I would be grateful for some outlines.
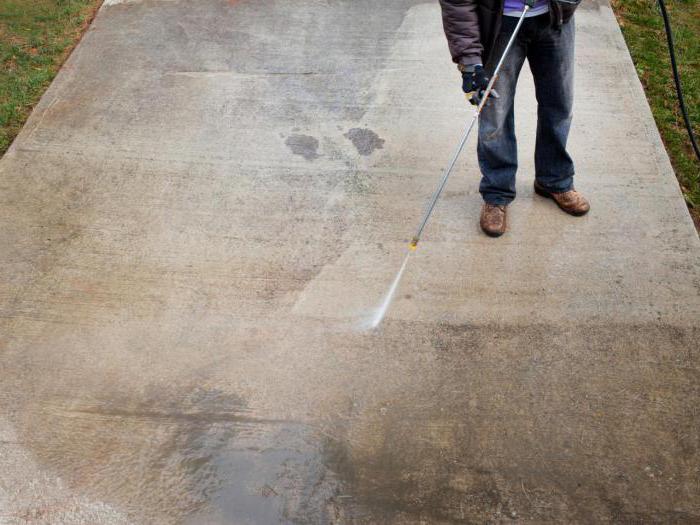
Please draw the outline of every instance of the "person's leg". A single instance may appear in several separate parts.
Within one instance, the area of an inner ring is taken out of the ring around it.
[[[511,49],[495,83],[494,87],[500,98],[496,99],[492,97],[483,109],[479,119],[479,134],[477,152],[482,177],[480,185],[480,192],[486,203],[496,205],[508,205],[515,197],[515,176],[517,168],[517,148],[514,125],[514,96],[518,77],[526,56],[526,45],[520,37],[521,33]],[[513,17],[504,17],[502,29],[488,63],[485,67],[490,76],[498,63],[518,20]]]
[[[538,108],[538,118],[535,157],[536,183],[549,192],[566,192],[573,189],[574,164],[566,149],[567,141],[572,120],[574,80],[574,46],[575,28],[573,18],[559,29],[551,27],[548,16],[537,17],[538,31],[527,49],[527,57],[534,78]]]

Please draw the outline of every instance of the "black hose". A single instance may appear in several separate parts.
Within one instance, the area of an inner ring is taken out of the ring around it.
[[[697,143],[687,111],[685,103],[680,79],[677,66],[672,31],[664,0],[658,0],[659,5],[664,22],[673,73],[679,105],[691,143],[698,161],[700,161],[700,150]]]

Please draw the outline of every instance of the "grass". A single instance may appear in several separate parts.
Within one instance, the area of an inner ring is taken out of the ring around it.
[[[612,0],[613,6],[651,107],[653,114],[696,225],[700,231],[700,164],[693,152],[676,98],[663,22],[657,3],[653,0]],[[665,0],[674,35],[677,59],[687,107],[696,137],[700,140],[700,0]]]
[[[102,0],[0,0],[0,157],[4,154],[25,122],[33,108],[88,25]]]

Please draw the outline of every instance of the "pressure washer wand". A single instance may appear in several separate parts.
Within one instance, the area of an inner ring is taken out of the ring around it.
[[[424,230],[445,187],[457,161],[492,91],[500,71],[504,63],[505,59],[515,40],[528,11],[534,6],[535,0],[525,0],[525,4],[524,9],[512,34],[508,42],[479,103],[476,108],[472,119],[462,136],[459,144],[453,154],[441,180],[439,185],[432,196],[430,202],[416,233],[413,237],[409,246],[409,251],[415,251],[422,236]]]
[[[369,328],[377,328],[384,318],[390,306],[407,266],[410,256],[416,250],[424,230],[445,187],[447,182],[476,122],[492,91],[493,87],[507,55],[515,40],[527,13],[534,5],[535,0],[525,0],[524,10],[508,42],[479,103],[475,110],[474,115],[450,161],[439,185],[431,198],[429,205],[420,225],[410,243],[409,249],[404,258],[403,262],[379,308],[375,312],[369,324]]]

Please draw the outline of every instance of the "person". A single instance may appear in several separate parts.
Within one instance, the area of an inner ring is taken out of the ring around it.
[[[566,148],[572,118],[574,54],[574,12],[577,5],[570,0],[536,0],[535,5],[529,10],[513,45],[507,56],[494,86],[496,94],[492,93],[480,116],[477,152],[482,177],[479,189],[484,201],[480,217],[480,226],[488,236],[500,237],[507,229],[507,207],[516,197],[515,178],[518,163],[514,119],[514,96],[518,77],[526,57],[534,77],[537,106],[537,125],[535,155],[535,192],[554,201],[564,211],[575,216],[585,215],[591,209],[588,201],[573,188],[574,164]],[[478,103],[524,9],[524,0],[440,0],[444,28],[452,57],[462,75],[462,87],[474,105]]]

